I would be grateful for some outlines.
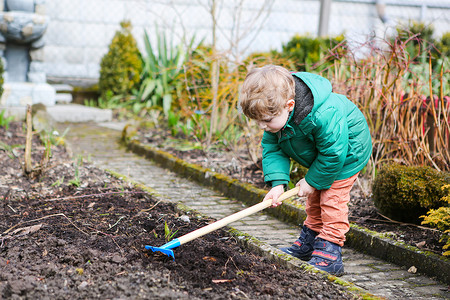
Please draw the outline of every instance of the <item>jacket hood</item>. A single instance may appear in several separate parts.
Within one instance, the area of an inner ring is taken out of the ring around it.
[[[314,105],[311,112],[315,112],[319,106],[321,106],[325,100],[329,97],[332,91],[332,87],[330,81],[325,78],[318,75],[306,72],[297,72],[292,75],[300,79],[308,86],[312,93],[314,101]]]

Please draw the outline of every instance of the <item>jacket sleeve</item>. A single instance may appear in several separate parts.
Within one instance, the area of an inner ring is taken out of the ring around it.
[[[263,149],[263,158],[262,162],[265,182],[271,183],[272,187],[283,184],[288,184],[290,179],[289,175],[290,167],[290,158],[283,152],[278,143],[278,139],[275,133],[264,132],[261,144]]]
[[[312,133],[313,133],[315,143],[318,154],[306,174],[305,179],[309,184],[319,190],[329,189],[344,165],[348,150],[348,129],[347,118],[341,111],[334,107],[330,107],[323,111],[316,113],[316,117],[314,121],[316,126]]]

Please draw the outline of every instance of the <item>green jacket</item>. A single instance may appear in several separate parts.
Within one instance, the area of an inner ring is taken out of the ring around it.
[[[263,153],[263,168],[265,181],[270,183],[274,186],[289,183],[290,157],[308,169],[305,179],[310,185],[319,190],[328,189],[334,181],[348,178],[356,174],[367,164],[372,152],[371,138],[366,119],[356,105],[342,95],[333,93],[330,81],[320,76],[305,72],[293,73],[296,84],[295,106],[284,128],[276,133],[264,132],[262,141]]]

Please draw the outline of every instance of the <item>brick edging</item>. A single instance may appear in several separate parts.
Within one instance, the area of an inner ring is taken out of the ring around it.
[[[346,244],[356,250],[395,264],[408,268],[414,265],[419,272],[435,278],[440,281],[450,285],[450,259],[448,259],[427,251],[395,241],[378,233],[362,228],[356,225],[352,224],[346,238]],[[234,198],[250,206],[260,202],[267,192],[250,184],[241,182],[237,180],[194,164],[188,163],[168,153],[143,144],[136,140],[129,139],[124,136],[123,140],[128,149],[153,161],[162,167],[169,169],[186,178],[192,179],[206,186],[211,186],[225,195],[225,196]],[[291,200],[285,200],[283,205],[276,208],[270,208],[266,209],[266,213],[284,221],[295,224],[302,223],[306,217],[306,213],[303,207]]]

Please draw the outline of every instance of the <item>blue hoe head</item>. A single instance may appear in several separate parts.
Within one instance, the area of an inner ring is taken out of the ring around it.
[[[154,252],[160,252],[164,254],[173,258],[174,261],[175,259],[174,254],[172,250],[169,249],[171,249],[180,246],[180,241],[177,239],[175,239],[167,243],[160,247],[146,246],[145,245],[145,249],[150,250],[151,250]]]
[[[150,250],[152,250],[154,252],[160,252],[164,254],[173,258],[173,260],[175,260],[174,253],[172,250],[163,248],[164,247],[159,247],[145,246],[145,249]]]

